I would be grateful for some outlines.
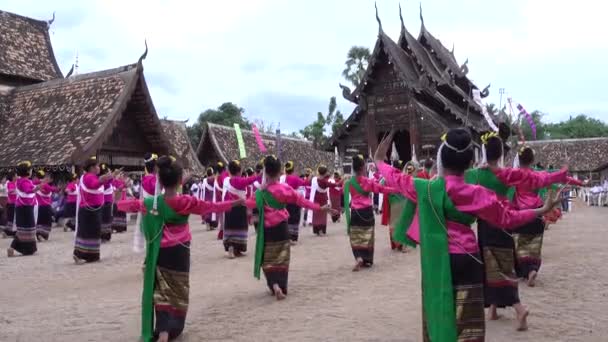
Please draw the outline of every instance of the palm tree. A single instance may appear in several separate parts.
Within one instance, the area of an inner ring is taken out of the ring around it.
[[[343,71],[342,74],[344,78],[352,83],[356,87],[358,86],[362,79],[368,64],[370,57],[370,50],[366,47],[358,46],[354,46],[349,49],[347,56],[347,59],[345,63],[346,67]]]

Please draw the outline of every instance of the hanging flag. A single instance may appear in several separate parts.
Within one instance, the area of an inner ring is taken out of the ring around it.
[[[280,126],[280,122],[279,125],[276,131],[276,149],[277,157],[280,161],[281,157],[281,137]]]
[[[481,109],[485,119],[493,131],[498,132],[499,130],[498,128],[490,116],[487,110],[487,109],[482,102],[481,98],[481,94],[479,89],[473,89],[472,92],[474,102],[478,104]]]
[[[417,159],[415,146],[416,145],[412,144],[412,159],[411,157],[412,162],[417,163],[418,163],[418,160]]]
[[[517,126],[519,137],[522,144],[525,144],[525,137],[522,130],[520,122],[520,116],[522,115],[518,115],[517,124],[518,122]],[[512,107],[512,98],[508,98],[507,100],[509,105],[510,115],[512,119],[513,117],[513,113],[514,111]]]
[[[267,150],[263,143],[262,137],[261,136],[259,130],[255,124],[253,124],[252,127],[253,132],[260,152],[265,153],[267,152]]]
[[[393,140],[392,146],[391,157],[391,161],[398,161],[400,158],[398,152],[396,148],[395,142]]]
[[[533,139],[535,140],[536,138],[536,127],[532,117],[525,109],[521,104],[518,104],[517,107],[521,116],[522,114],[526,119],[527,120],[532,132]]]
[[[239,151],[240,159],[245,159],[246,157],[246,153],[245,146],[242,134],[240,127],[236,122],[234,125]]]

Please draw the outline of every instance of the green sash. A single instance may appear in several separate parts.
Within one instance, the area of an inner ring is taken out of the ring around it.
[[[453,221],[471,223],[475,221],[474,217],[459,212],[446,194],[445,179],[439,178],[431,181],[420,179],[415,179],[414,184],[417,192],[420,232],[423,308],[430,340],[434,342],[452,342],[457,340],[455,305],[451,273],[451,267],[448,246],[448,240],[446,218]]]
[[[365,192],[357,181],[356,176],[350,178],[346,183],[343,190],[344,194],[345,216],[346,220],[347,232],[350,233],[351,218],[350,199],[350,190],[351,186],[360,194],[365,196],[369,195],[369,192]]]
[[[264,232],[265,228],[264,219],[264,206],[267,205],[272,208],[277,210],[284,209],[285,205],[281,203],[269,192],[265,190],[257,190],[255,194],[256,202],[256,206],[258,210],[258,229],[256,239],[256,245],[254,261],[254,277],[260,280],[260,271],[264,255]]]
[[[179,215],[165,203],[164,195],[159,195],[157,202],[157,215],[152,214],[154,197],[144,199],[144,204],[146,208],[146,213],[142,219],[142,226],[144,235],[147,242],[142,300],[141,339],[145,342],[153,341],[154,318],[154,310],[153,299],[155,282],[156,270],[163,228],[166,222],[183,224],[188,222],[188,216]]]
[[[497,194],[507,198],[512,202],[515,191],[515,187],[510,187],[501,182],[498,178],[490,169],[484,168],[482,169],[478,168],[476,169],[470,169],[465,172],[465,182],[469,184],[475,184],[480,185],[491,190]]]
[[[393,240],[405,245],[415,248],[417,244],[407,236],[407,232],[412,222],[415,215],[416,209],[416,204],[403,196],[395,194],[391,194],[389,197],[389,202],[391,205],[398,201],[403,201],[405,205],[403,209],[399,214],[400,216],[394,228],[393,236]],[[392,214],[398,214],[390,212]]]

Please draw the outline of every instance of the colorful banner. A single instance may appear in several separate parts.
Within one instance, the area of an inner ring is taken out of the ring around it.
[[[525,144],[525,137],[522,130],[519,118],[519,116],[518,115],[517,123],[517,127],[520,140],[522,144]],[[514,111],[512,107],[512,98],[508,98],[507,100],[509,105],[510,111],[510,115],[512,119],[513,117],[513,113]]]
[[[531,129],[533,138],[535,141],[536,137],[536,127],[532,117],[525,109],[521,104],[519,104],[516,106],[519,111],[520,115],[524,115],[524,116],[528,122],[529,125]]]
[[[240,127],[236,122],[234,125],[235,132],[236,134],[239,151],[240,159],[244,159],[247,157],[246,152],[245,146],[242,134]]]
[[[277,157],[280,161],[281,157],[281,152],[282,147],[281,140],[280,123],[279,126],[279,127],[276,131],[276,149]]]
[[[265,153],[267,152],[267,150],[263,143],[262,137],[261,136],[259,130],[255,124],[251,126],[260,152]]]
[[[473,89],[472,92],[474,102],[478,104],[488,124],[493,131],[497,132],[500,130],[499,129],[494,122],[490,116],[485,106],[482,102],[480,90],[478,89]]]

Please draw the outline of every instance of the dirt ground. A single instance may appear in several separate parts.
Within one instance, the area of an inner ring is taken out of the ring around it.
[[[417,251],[404,254],[390,251],[387,228],[377,224],[375,263],[374,269],[351,273],[353,259],[343,224],[330,225],[328,237],[313,237],[310,228],[303,228],[300,244],[292,249],[288,299],[279,303],[267,293],[264,280],[258,281],[252,276],[254,236],[249,237],[249,256],[234,260],[226,259],[215,232],[206,232],[197,219],[191,218],[193,231],[190,304],[185,332],[181,341],[421,341],[421,330],[419,257]],[[77,266],[71,260],[73,234],[54,229],[49,242],[41,243],[35,256],[7,259],[4,250],[11,240],[1,240],[0,271],[0,341],[137,341],[139,330],[142,255],[134,254],[131,249],[133,227],[129,227],[129,233],[114,235],[111,242],[102,246],[102,263]],[[543,264],[536,288],[520,287],[521,299],[531,310],[529,332],[515,332],[512,310],[504,311],[502,320],[488,323],[486,341],[608,341],[608,217],[608,208],[592,208],[575,204],[575,210],[546,232],[543,253]]]

